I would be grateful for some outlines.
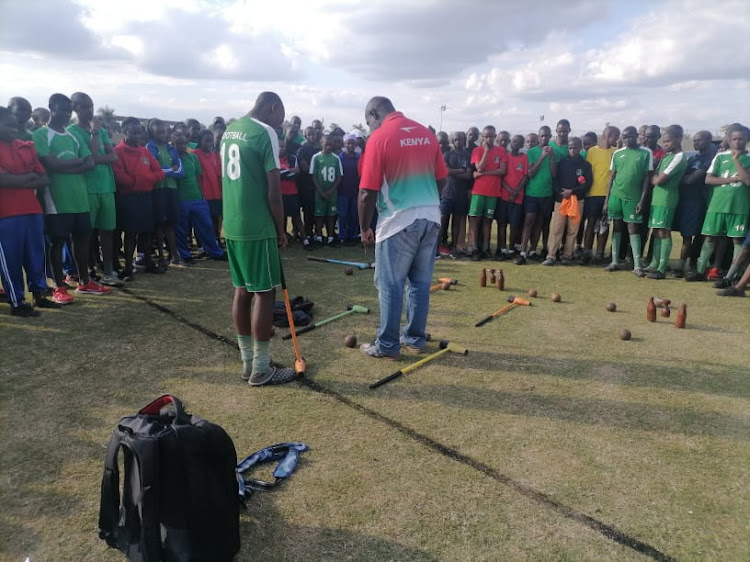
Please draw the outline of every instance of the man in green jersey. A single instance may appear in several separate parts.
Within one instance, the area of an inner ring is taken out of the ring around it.
[[[702,229],[702,234],[706,237],[697,263],[697,272],[685,276],[686,281],[699,281],[704,280],[707,265],[719,237],[726,236],[732,240],[734,251],[732,265],[725,278],[730,280],[736,275],[739,265],[738,261],[747,231],[750,208],[750,156],[747,152],[748,129],[740,124],[732,124],[727,131],[729,150],[720,152],[714,158],[706,174],[706,184],[715,186],[711,197]]]
[[[642,210],[647,192],[649,173],[653,168],[651,152],[637,145],[638,133],[634,126],[624,128],[622,134],[623,148],[614,152],[610,166],[610,179],[605,207],[609,218],[613,220],[612,249],[612,261],[605,269],[610,272],[620,270],[618,259],[624,226],[626,222],[633,255],[634,274],[641,275],[641,253],[642,245],[638,227],[643,222]]]
[[[92,99],[86,93],[76,92],[71,97],[73,109],[77,116],[77,123],[69,125],[67,129],[83,144],[87,146],[91,152],[95,165],[94,169],[86,172],[85,177],[88,194],[91,225],[98,233],[98,238],[92,235],[92,260],[90,264],[92,271],[96,262],[94,258],[101,250],[103,277],[99,280],[102,284],[112,286],[122,286],[122,283],[113,269],[113,232],[116,226],[115,185],[112,165],[117,159],[112,143],[102,121],[94,116]]]
[[[648,268],[640,270],[638,276],[647,276],[651,279],[664,279],[672,248],[671,232],[679,197],[679,189],[682,178],[687,168],[687,159],[682,149],[683,128],[679,125],[670,125],[662,136],[662,142],[666,151],[651,182],[653,186],[649,223],[649,228],[653,229],[653,247],[652,260]]]
[[[294,379],[294,370],[272,366],[269,352],[275,291],[281,280],[279,248],[283,249],[287,246],[280,183],[279,145],[275,129],[282,124],[285,114],[284,104],[275,92],[263,92],[258,97],[252,110],[246,115],[228,126],[222,138],[221,147],[224,228],[231,276],[235,289],[232,312],[243,363],[243,379],[253,386],[284,383]]]

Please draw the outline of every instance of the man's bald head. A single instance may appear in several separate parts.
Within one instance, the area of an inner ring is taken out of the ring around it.
[[[251,116],[265,123],[275,129],[281,126],[285,117],[285,109],[282,101],[277,93],[269,91],[265,91],[260,93],[256,100],[255,105],[250,112]]]
[[[373,131],[379,128],[386,116],[396,111],[390,99],[380,96],[376,96],[369,101],[366,107],[366,121],[371,131]]]

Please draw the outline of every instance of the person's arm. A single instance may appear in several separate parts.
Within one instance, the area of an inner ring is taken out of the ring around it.
[[[732,152],[732,156],[737,172],[737,176],[733,177],[734,181],[737,181],[737,179],[746,185],[750,185],[750,173],[748,173],[748,168],[744,168],[741,163],[740,158],[742,152],[734,150]]]
[[[105,132],[103,132],[101,120],[96,117],[93,117],[92,124],[91,136],[89,144],[89,151],[90,149],[95,164],[112,164],[116,161],[117,156]],[[101,155],[99,153],[99,143],[102,139],[104,146],[105,154]]]
[[[573,192],[578,198],[585,197],[590,190],[593,183],[593,172],[591,167],[591,165],[584,166],[583,172],[583,176],[586,181],[582,184],[578,184],[576,188],[574,188]]]
[[[607,193],[604,200],[603,211],[604,216],[608,215],[607,214],[607,209],[608,201],[616,174],[616,170],[611,170],[610,174],[610,178],[607,187]]]
[[[558,163],[556,154],[552,151],[549,161],[551,176],[553,179],[557,176]]]
[[[642,183],[642,191],[641,198],[636,206],[635,213],[641,213],[643,209],[643,206],[651,189],[651,185],[650,178],[651,171],[645,173]]]
[[[34,172],[30,172],[21,174],[14,174],[3,171],[0,171],[0,188],[21,189],[38,189],[45,186],[49,183],[47,175]]]
[[[114,176],[116,185],[124,187],[132,187],[135,185],[136,181],[135,175],[133,174],[127,169],[123,160],[119,159],[113,163],[112,169]]]
[[[684,152],[680,152],[674,156],[670,162],[664,170],[660,172],[655,172],[651,180],[653,186],[660,185],[666,182],[669,178],[672,173],[678,165],[683,160],[684,156]]]
[[[480,175],[484,174],[487,159],[491,150],[491,148],[485,145],[484,147],[484,152],[480,160],[476,164],[476,172]],[[475,177],[478,177],[476,173],[475,172]]]
[[[288,242],[286,236],[284,225],[284,218],[283,203],[280,186],[280,170],[277,168],[267,172],[268,194],[268,199],[269,207],[275,226],[277,234],[277,240],[279,248],[286,249]]]
[[[546,159],[549,158],[552,151],[551,147],[546,146],[542,148],[542,154],[540,159],[536,162],[529,168],[528,173],[529,178],[533,178],[538,172],[541,167],[545,162]]]
[[[370,245],[375,243],[374,233],[371,227],[376,205],[378,193],[377,191],[361,188],[358,197],[358,215],[360,224],[361,238],[362,243]]]

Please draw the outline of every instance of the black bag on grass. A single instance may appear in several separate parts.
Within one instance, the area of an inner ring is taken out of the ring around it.
[[[131,562],[229,562],[239,549],[239,509],[236,450],[230,438],[222,428],[199,417],[186,413],[180,399],[170,395],[164,395],[142,409],[138,414],[122,418],[109,443],[102,482],[99,524],[100,536],[109,546],[122,550]],[[118,458],[121,449],[123,453],[124,469],[121,498]],[[164,406],[174,405],[174,412]]]

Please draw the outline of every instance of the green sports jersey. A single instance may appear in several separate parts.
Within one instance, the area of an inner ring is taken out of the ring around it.
[[[84,174],[68,173],[49,173],[49,188],[45,193],[45,214],[74,213],[89,212],[88,194]],[[34,132],[32,136],[37,153],[40,157],[52,156],[62,160],[69,160],[79,158],[84,158],[90,155],[88,147],[81,143],[74,135],[67,131],[60,133],[48,127],[42,127]]]
[[[750,203],[748,198],[750,187],[739,180],[728,184],[714,186],[707,212],[718,213],[726,213],[746,215],[750,212]],[[738,176],[737,169],[731,151],[725,151],[717,153],[708,169],[707,173],[720,178],[729,178]],[[739,159],[742,167],[747,169],[750,165],[750,153],[741,154]]]
[[[652,153],[648,150],[639,147],[634,149],[622,148],[613,153],[609,170],[616,173],[610,192],[625,201],[637,201],[641,199],[644,178],[649,171],[653,170],[653,160]]]
[[[553,184],[549,161],[549,159],[541,165],[535,176],[530,177],[525,189],[525,195],[536,197],[549,197],[553,195]],[[537,146],[528,150],[527,155],[529,169],[541,159],[542,155],[542,147]]]
[[[162,169],[173,167],[173,159],[166,144],[163,145],[157,146],[158,152],[156,157]],[[154,185],[154,189],[171,188],[177,188],[177,183],[176,178],[165,175],[164,179],[158,182]]]
[[[333,186],[337,179],[343,175],[343,169],[340,159],[334,153],[326,154],[319,152],[312,157],[310,168],[310,173],[317,181],[322,190],[327,191]]]
[[[189,151],[184,154],[180,154],[180,158],[182,162],[184,177],[177,179],[177,188],[180,201],[199,201],[203,198],[198,179],[202,172],[201,166],[197,156]]]
[[[683,152],[676,153],[667,153],[660,163],[656,174],[668,173],[668,178],[663,184],[654,186],[652,196],[652,205],[669,208],[676,208],[679,200],[679,187],[683,176],[687,168],[687,158]]]
[[[553,149],[557,163],[564,159],[569,157],[568,145],[559,145],[554,141],[550,141],[549,146]],[[585,158],[585,154],[581,156]]]
[[[276,228],[269,208],[267,172],[280,168],[278,138],[276,132],[269,126],[253,118],[243,117],[228,126],[222,138],[220,149],[222,173],[223,224],[226,239],[244,241],[276,238]]]
[[[115,184],[114,177],[111,165],[107,164],[97,164],[94,169],[84,174],[86,182],[88,193],[115,193]],[[90,148],[91,134],[89,130],[83,128],[76,124],[72,124],[66,129],[71,133],[84,145]],[[106,154],[105,145],[112,145],[110,138],[105,128],[101,128],[99,132],[98,155],[102,156]]]

